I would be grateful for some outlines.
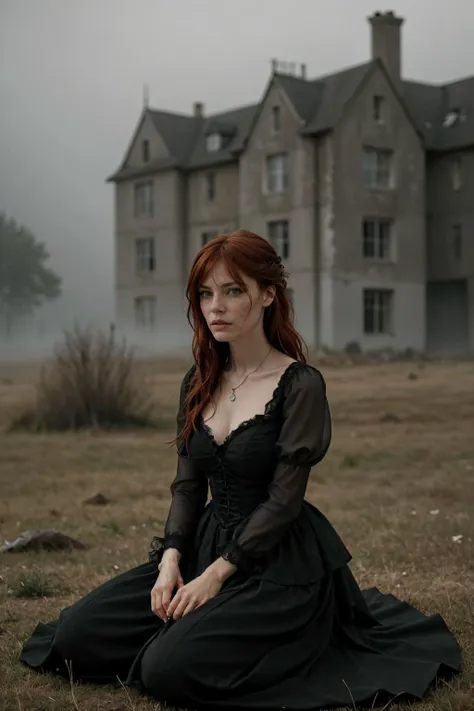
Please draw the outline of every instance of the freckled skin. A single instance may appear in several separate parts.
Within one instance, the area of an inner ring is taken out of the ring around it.
[[[209,274],[200,289],[200,296],[201,310],[208,326],[213,336],[217,341],[233,343],[242,339],[246,340],[254,334],[261,332],[263,319],[264,308],[272,303],[274,296],[272,288],[261,289],[256,281],[243,275],[242,279],[248,291],[248,294],[234,280],[223,263],[219,263]],[[229,325],[221,326],[213,324],[217,320],[224,320]]]

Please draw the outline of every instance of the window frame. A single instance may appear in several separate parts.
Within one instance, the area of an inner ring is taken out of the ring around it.
[[[366,145],[363,149],[363,179],[365,188],[371,190],[391,190],[394,186],[393,158],[394,154],[393,150],[374,148]],[[380,163],[381,158],[386,159],[386,163],[383,167]],[[380,180],[383,175],[384,180]]]
[[[134,298],[134,319],[135,327],[141,330],[153,331],[157,322],[157,297],[154,295],[143,295]],[[140,304],[145,304],[143,303],[152,304],[152,307],[148,313],[152,313],[152,317],[150,321],[141,320],[140,308]]]
[[[392,263],[395,261],[393,228],[393,221],[391,218],[367,216],[362,219],[362,254],[365,261],[384,263]],[[367,231],[371,225],[373,229],[373,233],[371,236]],[[384,242],[386,246],[386,254],[381,254],[383,253]],[[372,242],[372,255],[368,248]],[[382,233],[386,229],[386,234]]]
[[[287,152],[278,152],[266,156],[265,163],[265,193],[271,195],[276,195],[285,193],[289,187],[289,157]]]
[[[214,153],[220,151],[222,147],[222,136],[219,132],[215,131],[206,136],[206,148],[208,153]]]
[[[154,180],[138,181],[134,185],[134,217],[140,219],[154,217],[155,213],[154,188]],[[142,197],[140,197],[140,191],[144,191]],[[145,189],[148,189],[148,195],[146,194]]]
[[[137,274],[141,275],[154,273],[156,269],[156,244],[155,237],[140,237],[135,239],[135,270]],[[146,244],[149,248],[151,245],[151,249],[145,249]]]
[[[272,107],[272,133],[276,134],[281,131],[281,106],[277,104]]]
[[[205,246],[211,239],[215,237],[219,234],[219,230],[205,230],[200,233],[201,248]]]
[[[267,233],[269,242],[271,243],[277,254],[282,260],[289,260],[291,252],[290,235],[290,223],[288,219],[278,219],[276,220],[271,220],[267,222]]]
[[[206,202],[211,203],[215,202],[217,193],[217,177],[215,171],[208,171],[205,175],[205,198]]]
[[[365,336],[381,336],[394,335],[394,312],[395,290],[390,288],[373,288],[369,287],[363,289],[362,296],[362,302],[363,332]],[[367,302],[371,298],[376,299],[380,299],[381,303],[369,305]],[[371,314],[372,328],[369,328],[369,311]],[[387,319],[388,323],[384,326],[383,319]],[[385,298],[386,303],[382,303]]]
[[[376,123],[380,125],[385,123],[385,113],[384,109],[385,105],[385,97],[379,94],[374,94],[372,98],[372,113],[373,119]]]

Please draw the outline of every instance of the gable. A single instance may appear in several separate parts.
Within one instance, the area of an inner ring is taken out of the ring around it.
[[[125,168],[133,168],[144,167],[149,163],[153,163],[170,156],[170,153],[162,137],[157,130],[149,111],[145,111],[142,115],[138,126],[122,165]],[[148,154],[148,160],[144,160],[144,143],[147,142],[148,146],[147,150]]]
[[[263,140],[265,143],[278,141],[283,134],[287,133],[289,128],[294,136],[296,135],[303,122],[290,99],[285,91],[278,75],[274,75],[269,82],[261,102],[254,116],[245,144],[246,150],[255,142],[259,142]],[[273,129],[273,111],[274,107],[278,107],[280,113],[281,129],[277,134]]]
[[[388,136],[395,124],[399,125],[401,120],[411,128],[420,141],[424,139],[404,99],[399,92],[382,62],[376,59],[351,98],[346,104],[342,112],[340,121],[349,120],[357,113],[360,122],[370,133],[376,125],[373,119],[373,98],[376,94],[382,98],[387,115],[386,120],[381,123],[377,129],[378,133]]]
[[[373,68],[374,62],[368,62],[361,65],[350,68],[317,80],[313,84],[318,97],[315,107],[315,112],[302,131],[303,135],[317,135],[333,129],[341,118],[347,106]]]

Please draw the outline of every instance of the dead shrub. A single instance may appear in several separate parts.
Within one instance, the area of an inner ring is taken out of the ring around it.
[[[35,404],[24,409],[11,424],[10,430],[47,431],[67,431],[88,428],[101,428],[158,427],[162,424],[159,419],[153,416],[153,404],[145,382],[137,377],[134,362],[134,353],[124,340],[119,343],[116,339],[115,328],[112,324],[108,334],[99,330],[83,329],[77,326],[71,331],[64,331],[64,341],[55,346],[53,361],[42,370],[36,389]]]

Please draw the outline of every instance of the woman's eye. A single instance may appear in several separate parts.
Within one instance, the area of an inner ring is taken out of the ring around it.
[[[232,295],[239,295],[243,292],[242,291],[239,287],[234,287],[230,289],[229,292]]]
[[[206,290],[202,290],[199,292],[200,298],[210,297],[210,292]]]

